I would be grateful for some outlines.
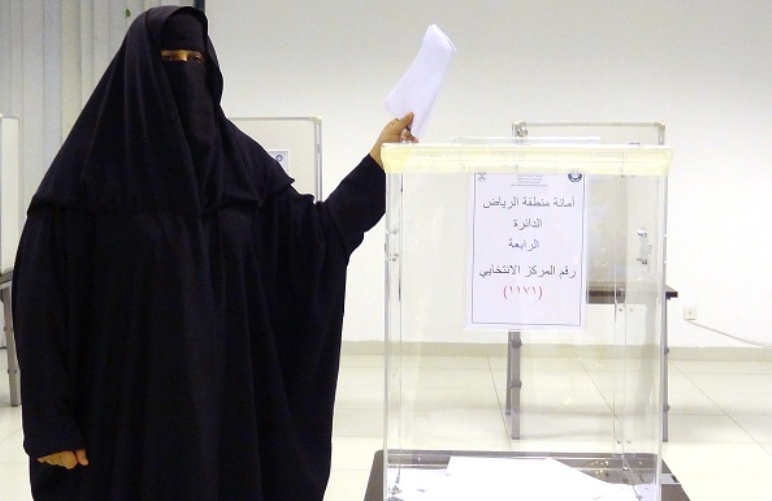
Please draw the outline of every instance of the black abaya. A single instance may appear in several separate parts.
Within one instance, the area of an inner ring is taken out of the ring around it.
[[[367,156],[323,203],[294,191],[290,180],[265,151],[226,120],[219,105],[222,83],[211,43],[207,50],[209,80],[217,117],[217,141],[204,164],[192,158],[157,51],[164,22],[178,7],[152,8],[137,19],[32,200],[17,256],[14,277],[14,317],[22,377],[24,445],[30,455],[32,489],[36,500],[321,501],[330,470],[332,415],[337,377],[348,257],[384,212],[384,173],[371,157]],[[36,462],[36,458],[56,452],[86,448],[90,464],[70,470]]]

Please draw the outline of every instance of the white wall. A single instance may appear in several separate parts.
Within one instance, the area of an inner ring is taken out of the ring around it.
[[[669,190],[668,282],[681,296],[670,304],[670,341],[672,346],[744,346],[687,324],[680,318],[684,305],[697,307],[699,322],[757,341],[772,341],[772,271],[769,229],[772,224],[772,142],[769,129],[772,112],[772,3],[767,1],[693,0],[591,0],[579,2],[551,0],[494,0],[483,2],[448,0],[365,2],[358,0],[319,1],[277,0],[209,0],[206,5],[211,35],[219,54],[225,78],[224,108],[233,116],[323,116],[325,186],[328,192],[367,151],[388,117],[380,104],[412,60],[427,26],[436,22],[459,48],[423,142],[444,141],[456,136],[509,135],[512,121],[665,121],[668,143],[675,151]],[[381,339],[383,311],[383,226],[379,225],[355,254],[351,268],[345,339]]]
[[[670,178],[668,261],[668,281],[681,295],[670,304],[670,339],[673,346],[728,346],[741,345],[682,322],[681,307],[697,306],[699,322],[758,341],[772,341],[767,333],[772,326],[772,267],[766,262],[772,247],[766,236],[772,220],[772,198],[766,193],[772,184],[772,142],[767,131],[772,113],[772,3],[762,0],[655,0],[643,1],[621,0],[526,0],[388,2],[285,0],[208,0],[206,7],[225,77],[224,107],[230,115],[323,116],[325,185],[328,192],[366,152],[389,116],[381,107],[382,100],[413,59],[427,25],[437,23],[459,47],[424,141],[444,141],[455,136],[509,135],[512,121],[580,120],[585,121],[665,121],[667,137],[676,154]],[[129,21],[142,9],[162,3],[189,3],[157,0],[0,0],[0,114],[20,116],[22,129],[22,205],[26,206],[63,138],[121,40]],[[351,267],[345,336],[349,339],[381,339],[383,311],[383,226],[379,225],[355,254]]]

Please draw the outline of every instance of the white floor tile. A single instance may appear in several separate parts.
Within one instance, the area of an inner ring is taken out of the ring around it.
[[[406,404],[401,447],[422,449],[612,453],[617,446],[613,437],[613,422],[604,397],[615,387],[615,363],[603,358],[524,358],[521,367],[524,385],[521,394],[521,440],[510,440],[503,408],[506,386],[506,356],[443,357],[419,357],[406,361],[402,395]],[[693,501],[754,501],[772,498],[772,374],[772,362],[715,362],[671,360],[669,367],[669,442],[663,444],[663,457]],[[382,356],[344,355],[341,361],[333,443],[333,470],[325,501],[347,501],[363,499],[374,453],[383,447],[384,366]],[[5,364],[5,352],[0,350],[0,500],[30,501],[27,459],[22,448],[21,408],[11,408]]]
[[[736,392],[715,392],[708,392],[711,400],[726,413],[730,415],[739,414],[747,414],[772,415],[772,393]]]
[[[522,438],[517,440],[512,440],[510,444],[513,451],[532,452],[536,451],[547,453],[588,453],[607,454],[618,453],[619,451],[615,449],[615,444],[607,440],[581,440],[561,441],[527,438]]]
[[[744,431],[756,441],[760,443],[772,443],[772,417],[768,414],[761,414],[756,411],[751,413],[740,413],[742,414],[733,413],[732,418]]]
[[[524,411],[521,417],[521,436],[524,438],[544,441],[548,439],[561,443],[575,441],[613,441],[614,423],[610,413],[567,414],[563,413],[549,413]]]
[[[585,368],[580,358],[558,357],[530,357],[521,359],[521,369],[524,373],[533,371],[540,372],[561,372],[584,371]],[[501,357],[502,363],[501,368],[506,370],[507,366],[507,361],[506,357]]]
[[[383,449],[383,438],[382,435],[378,437],[341,437],[337,436],[333,438],[333,450],[332,465],[333,469],[352,470],[356,470],[369,469],[372,463],[375,452]]]
[[[15,431],[21,429],[21,407],[10,407],[10,403],[6,404],[0,403],[0,437],[4,432]]]
[[[716,393],[767,393],[772,400],[772,374],[746,374],[724,373],[719,374],[713,373],[691,373],[686,375],[695,385],[708,395]]]
[[[363,499],[369,481],[370,470],[351,470],[337,469],[332,471],[325,495],[324,501],[357,501]]]
[[[671,469],[677,476],[686,475],[713,475],[718,478],[743,476],[748,477],[765,476],[772,479],[772,456],[761,445],[754,443],[703,443],[669,442],[663,445],[663,457]]]
[[[522,374],[523,388],[533,388],[539,391],[551,389],[568,389],[579,392],[596,390],[597,386],[593,377],[585,371],[567,371],[563,372],[537,371],[527,371]]]
[[[342,385],[337,387],[335,406],[337,408],[353,408],[376,409],[382,409],[384,402],[384,387],[376,387],[368,388],[348,385],[343,387]]]
[[[690,501],[760,501],[769,499],[772,494],[772,478],[766,478],[758,476],[721,476],[709,475],[690,474],[686,475],[679,475],[678,479]]]
[[[607,401],[599,391],[590,389],[577,390],[569,388],[551,388],[542,390],[533,388],[521,389],[521,412],[548,413],[576,413],[581,414],[592,413],[599,414],[612,412]]]
[[[404,408],[422,410],[438,410],[448,408],[480,410],[491,410],[498,411],[500,407],[499,398],[493,386],[489,385],[478,389],[439,387],[428,387],[422,386],[411,388],[404,388],[401,392],[401,401]]]
[[[338,381],[338,387],[351,387],[372,389],[378,391],[383,389],[385,375],[384,368],[375,366],[373,367],[343,366],[340,369]]]
[[[11,501],[32,501],[32,497],[29,486],[29,477],[28,464],[26,463],[0,463],[0,499]]]
[[[609,358],[603,358],[581,357],[580,361],[585,369],[590,372],[607,371],[620,371],[619,362]]]
[[[463,370],[455,368],[440,368],[436,367],[420,368],[405,367],[402,372],[403,379],[403,383],[407,388],[414,387],[439,388],[472,389],[478,389],[489,388],[493,383],[493,377],[490,370],[486,368],[467,369]]]
[[[426,368],[449,369],[454,370],[465,369],[480,369],[489,370],[490,367],[488,357],[480,356],[402,356],[402,364],[406,367]]]
[[[669,414],[673,415],[726,415],[725,411],[710,398],[702,392],[696,389],[693,391],[668,391]]]
[[[724,415],[694,415],[672,414],[668,416],[669,440],[674,442],[715,443],[753,443],[758,441],[744,429],[733,419]]]
[[[402,448],[415,449],[485,450],[509,450],[509,440],[502,414],[499,410],[486,411],[463,409],[438,409],[438,410],[418,412],[410,415],[406,415],[400,424],[405,444]]]
[[[384,365],[384,355],[342,355],[340,363],[340,367],[353,367],[374,368],[383,371]]]
[[[730,374],[772,374],[772,365],[764,362],[746,361],[707,361],[685,360],[676,360],[671,363],[684,373]]]
[[[667,385],[669,393],[699,393],[704,394],[699,387],[684,374],[678,371],[671,371],[668,375]]]
[[[28,462],[27,456],[23,448],[23,432],[18,430],[3,440],[0,440],[0,463],[12,463],[27,464]]]
[[[336,409],[334,415],[333,432],[335,437],[366,437],[377,438],[383,436],[383,412],[379,410],[351,409]]]

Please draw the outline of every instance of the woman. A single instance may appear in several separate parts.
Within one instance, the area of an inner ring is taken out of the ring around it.
[[[29,208],[14,273],[14,316],[22,378],[24,445],[31,458],[31,485],[36,500],[321,500],[329,477],[333,404],[337,377],[348,257],[384,213],[385,176],[380,166],[380,144],[413,138],[408,131],[413,115],[388,123],[370,152],[323,203],[294,191],[292,180],[267,153],[226,119],[220,106],[222,79],[203,13],[191,8],[160,7],[141,14],[130,28],[123,43],[44,178]]]

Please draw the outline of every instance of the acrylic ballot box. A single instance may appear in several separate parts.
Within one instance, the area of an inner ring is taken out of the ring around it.
[[[386,389],[382,500],[427,500],[659,500],[661,479],[662,387],[661,373],[664,294],[664,210],[671,151],[663,146],[559,143],[530,143],[520,138],[466,140],[447,144],[385,144],[382,154],[387,177],[386,248]],[[523,351],[513,360],[511,342],[514,331]],[[523,379],[512,379],[514,363]]]

